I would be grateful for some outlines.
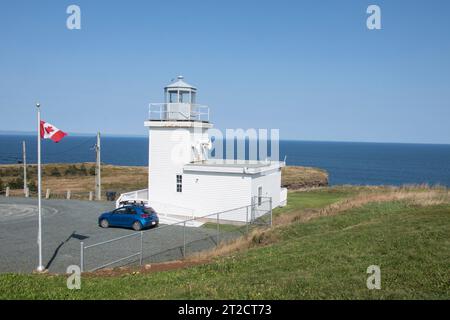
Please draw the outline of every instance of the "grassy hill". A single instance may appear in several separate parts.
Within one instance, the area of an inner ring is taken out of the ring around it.
[[[315,187],[323,187],[328,186],[328,174],[325,170],[317,168],[297,166],[287,166],[282,169],[282,185],[287,187],[290,190],[297,189],[301,189]]]
[[[94,191],[95,187],[95,163],[56,164],[46,164],[42,166],[43,170],[42,175],[42,186],[43,190],[50,189],[52,198],[65,196],[66,191],[71,189],[72,198],[77,199],[87,199],[90,191]],[[124,166],[108,165],[104,164],[102,167],[102,191],[115,191],[119,193],[147,188],[148,184],[148,168],[136,166]],[[23,166],[18,165],[0,165],[0,191],[9,185],[11,189],[11,195],[19,196],[23,196]],[[36,194],[37,176],[37,165],[27,165],[27,174],[28,180],[34,188],[30,188],[32,196]]]
[[[152,272],[152,268],[120,270],[115,274],[103,273],[83,275],[81,290],[71,291],[66,288],[66,277],[61,275],[29,275],[7,274],[0,275],[0,299],[28,298],[62,299],[298,299],[450,299],[450,293],[450,195],[447,189],[432,189],[424,187],[392,188],[337,187],[305,192],[289,192],[289,206],[275,212],[274,227],[269,230],[254,231],[250,236],[222,246],[218,250],[190,258],[188,267],[175,270]],[[369,265],[378,265],[381,269],[381,290],[368,290],[366,286],[367,277],[366,270]]]

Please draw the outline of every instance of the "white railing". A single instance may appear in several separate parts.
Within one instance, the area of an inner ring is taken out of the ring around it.
[[[116,208],[120,207],[126,202],[131,203],[135,202],[139,204],[142,202],[145,206],[150,206],[157,211],[158,214],[163,216],[174,215],[182,216],[188,218],[193,218],[195,215],[195,209],[179,206],[173,204],[150,200],[150,202],[148,198],[148,189],[138,190],[121,194],[116,201]]]
[[[204,121],[209,122],[209,107],[204,105],[185,103],[149,103],[149,120],[157,120],[161,121],[172,120],[181,120]]]
[[[136,201],[137,203],[144,202],[144,204],[148,204],[148,189],[142,189],[140,190],[134,191],[121,194],[120,195],[117,199],[116,202],[116,208],[120,207],[122,202],[129,201],[129,202]]]

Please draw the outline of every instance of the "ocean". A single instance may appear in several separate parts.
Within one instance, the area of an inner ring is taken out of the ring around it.
[[[353,184],[358,185],[394,185],[427,183],[431,185],[437,184],[450,186],[450,145],[416,144],[382,143],[335,142],[287,141],[280,141],[280,159],[286,158],[287,165],[294,165],[318,167],[328,171],[331,185]],[[102,162],[117,165],[148,166],[148,137],[112,137],[104,136],[102,140]],[[68,136],[61,142],[56,144],[48,140],[42,140],[42,163],[71,162],[95,162],[95,152],[92,148],[95,144],[97,138],[86,136]],[[18,163],[22,158],[22,141],[26,141],[27,149],[27,163],[36,163],[36,137],[28,135],[0,135],[0,164],[9,164]]]

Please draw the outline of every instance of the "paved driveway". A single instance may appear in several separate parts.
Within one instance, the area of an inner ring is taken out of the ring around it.
[[[85,250],[85,270],[89,270],[120,258],[128,256],[139,251],[140,245],[139,233],[127,229],[113,228],[103,229],[97,226],[97,218],[101,212],[107,211],[115,207],[113,202],[95,202],[72,200],[58,200],[43,200],[43,257],[44,265],[50,272],[64,273],[69,265],[79,265],[80,259],[80,240],[87,245],[129,234],[137,235],[121,241]],[[31,272],[36,268],[38,261],[37,232],[37,198],[11,198],[0,197],[0,272]],[[156,262],[177,259],[182,256],[183,240],[184,235],[188,241],[187,253],[209,248],[215,245],[215,230],[206,228],[186,228],[186,233],[183,233],[183,228],[178,226],[161,226],[144,233],[144,262]]]

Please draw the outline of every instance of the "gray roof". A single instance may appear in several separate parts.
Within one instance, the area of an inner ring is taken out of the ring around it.
[[[165,87],[165,89],[178,88],[183,88],[196,90],[197,89],[193,86],[187,83],[183,80],[185,78],[182,76],[178,76],[176,81],[173,82]]]
[[[184,165],[183,170],[185,171],[210,172],[222,174],[228,174],[232,173],[237,174],[258,174],[275,170],[279,169],[285,165],[284,162],[274,161],[254,161],[232,160],[208,160],[204,161],[195,162]]]

